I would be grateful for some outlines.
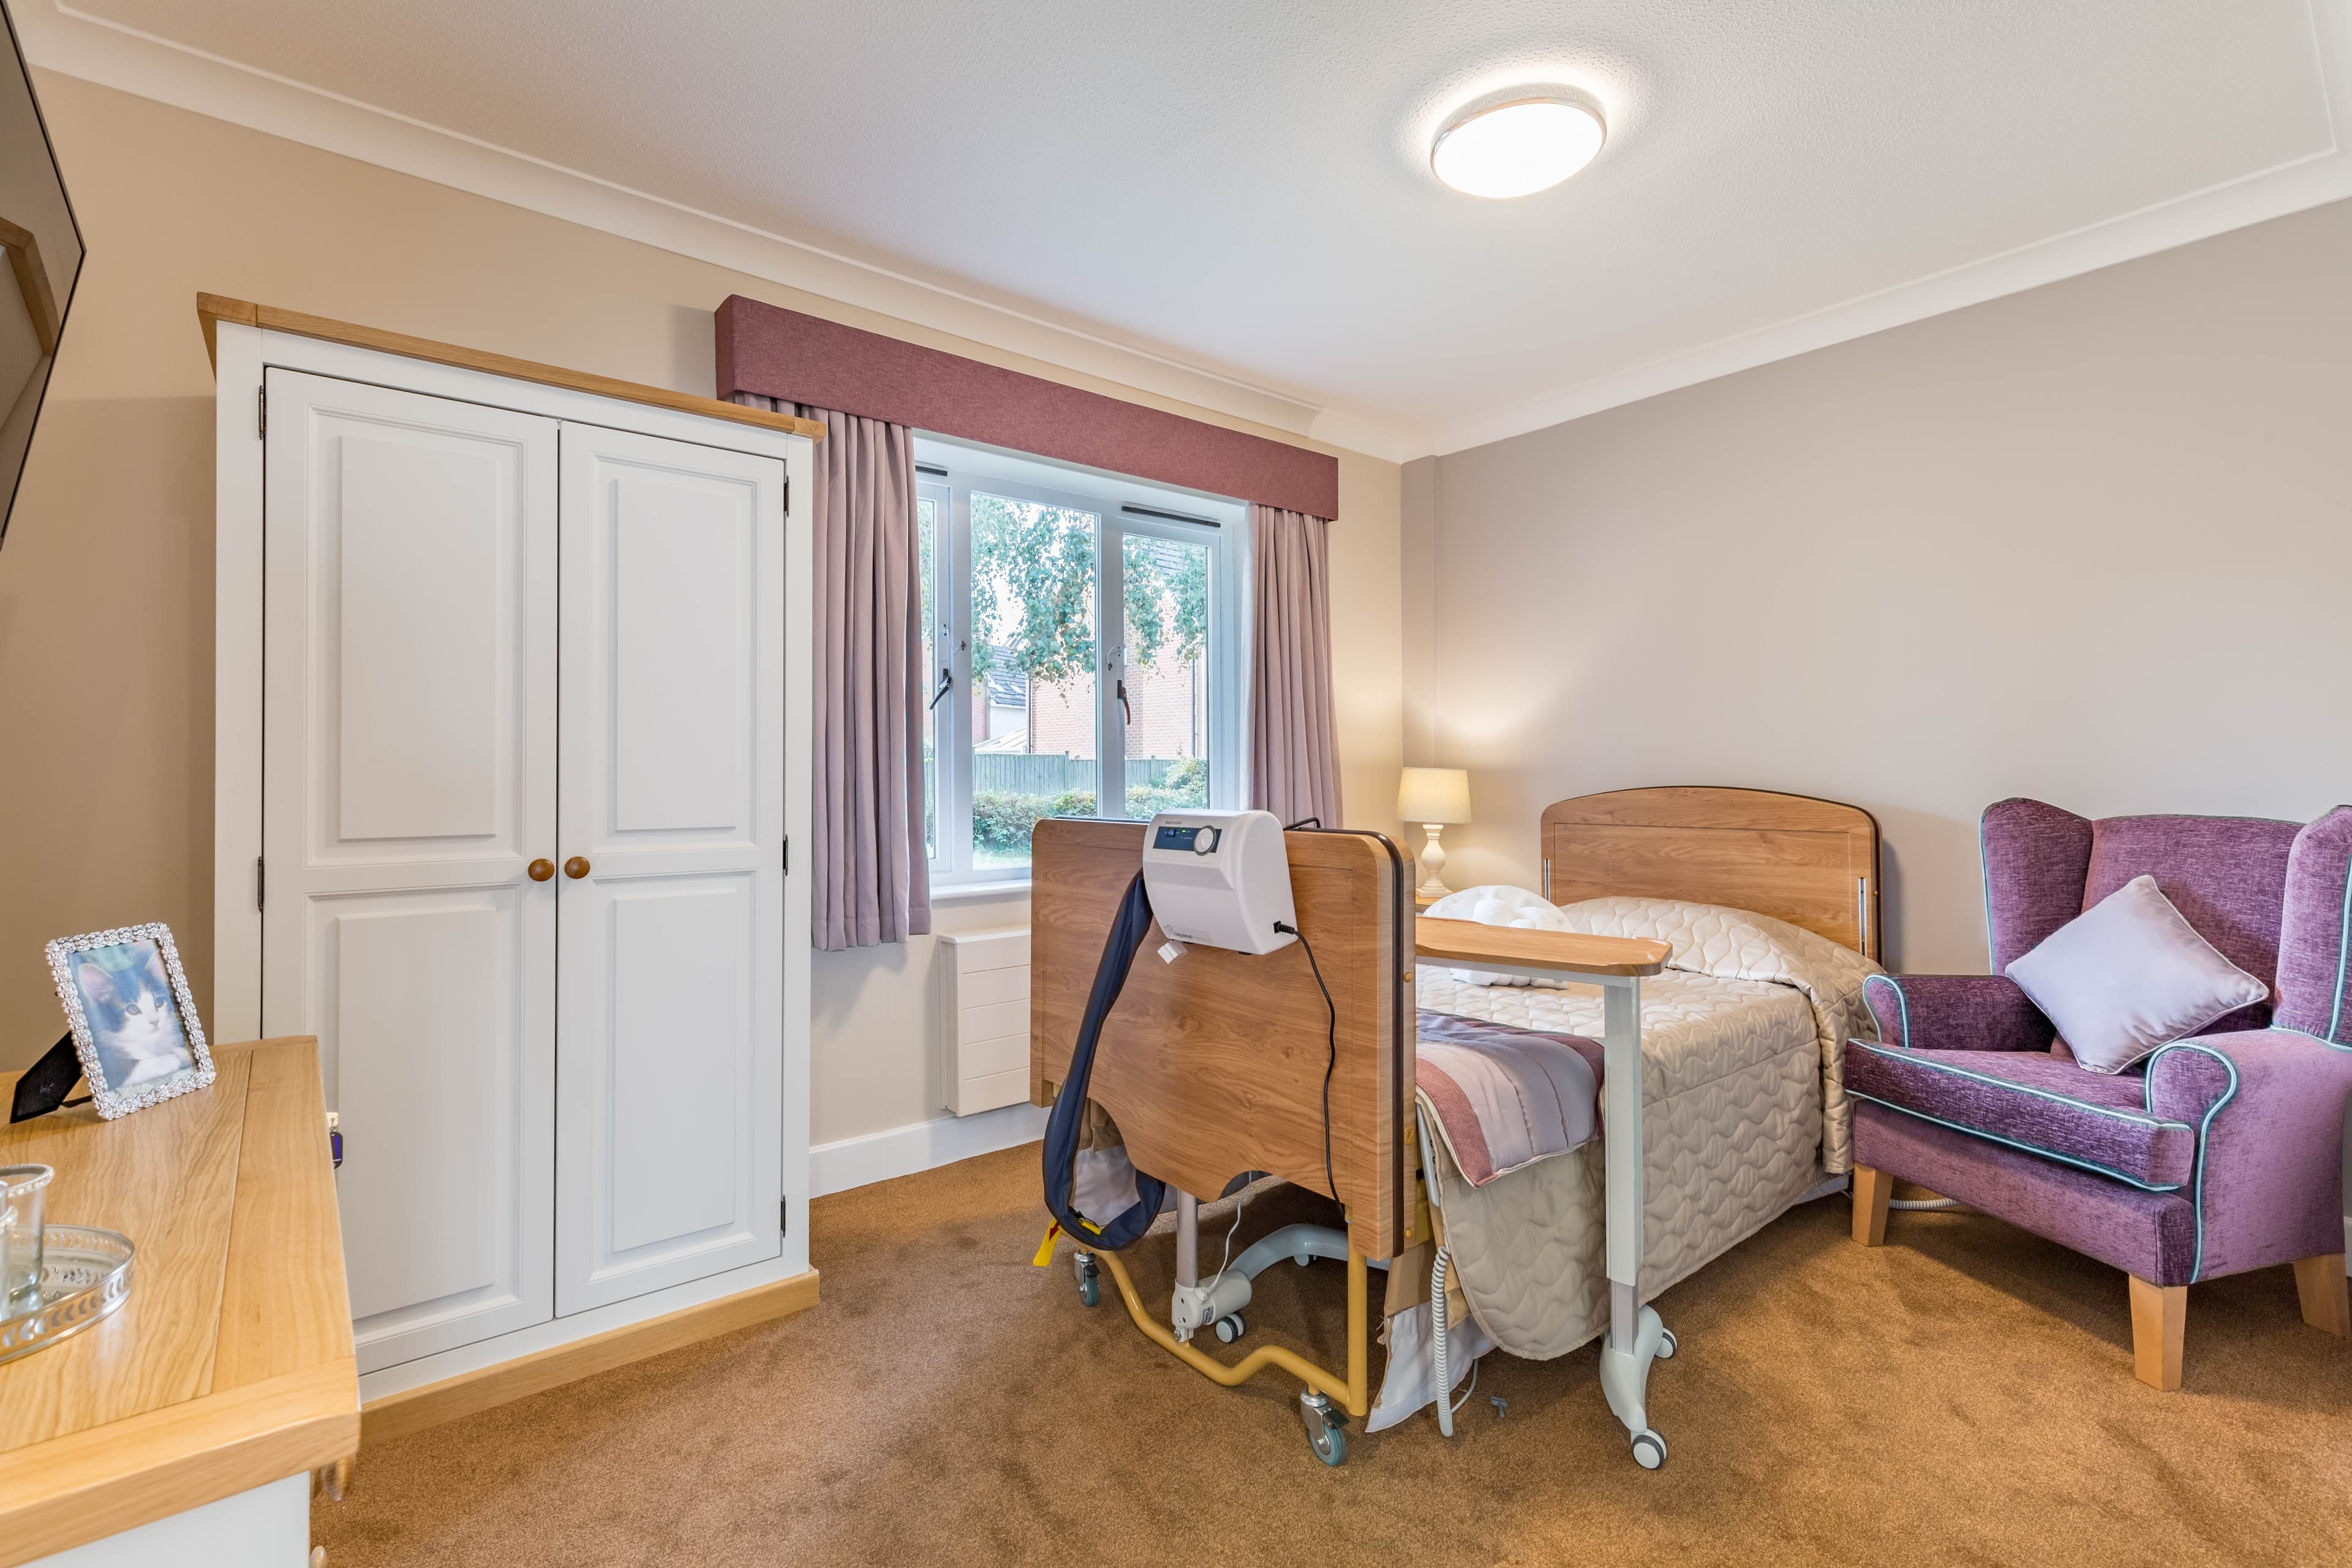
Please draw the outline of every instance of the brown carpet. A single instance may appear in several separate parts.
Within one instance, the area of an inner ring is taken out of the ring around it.
[[[2286,1269],[2200,1285],[2190,1292],[2185,1391],[2164,1396],[2133,1380],[2122,1276],[1978,1215],[1897,1214],[1885,1249],[1853,1247],[1842,1199],[1794,1211],[1660,1300],[1683,1352],[1653,1373],[1652,1415],[1672,1444],[1662,1472],[1638,1470],[1599,1393],[1593,1346],[1544,1364],[1493,1354],[1449,1444],[1428,1414],[1354,1444],[1346,1468],[1328,1471],[1309,1455],[1286,1378],[1222,1391],[1144,1341],[1115,1301],[1083,1310],[1065,1255],[1048,1270],[1028,1263],[1043,1229],[1033,1148],[821,1200],[811,1216],[824,1301],[815,1310],[365,1451],[346,1501],[313,1510],[331,1568],[525,1568],[602,1564],[1464,1563],[2187,1563],[2340,1562],[2352,1527],[2352,1348],[2302,1325]],[[1251,1332],[1340,1361],[1344,1270],[1273,1268],[1250,1312]],[[1139,1244],[1132,1261],[1148,1302],[1164,1306],[1173,1249],[1164,1238]],[[1320,1206],[1294,1188],[1255,1205],[1243,1238]]]

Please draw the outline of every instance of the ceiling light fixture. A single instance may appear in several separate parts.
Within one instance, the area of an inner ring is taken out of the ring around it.
[[[1541,191],[1566,180],[1590,163],[1601,148],[1607,132],[1596,107],[1568,97],[1545,96],[1517,99],[1475,109],[1458,116],[1438,133],[1432,150],[1432,170],[1444,184],[1465,194],[1489,198],[1518,197]]]

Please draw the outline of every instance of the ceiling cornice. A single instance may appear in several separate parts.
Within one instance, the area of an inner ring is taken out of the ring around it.
[[[2351,196],[2352,158],[2342,132],[2352,105],[2352,0],[2309,0],[2314,41],[2332,128],[2328,151],[1792,319],[1578,383],[1498,409],[1404,425],[1336,408],[1090,330],[719,216],[90,16],[56,0],[18,0],[16,21],[34,65],[636,241],[1053,365],[1391,461],[1467,449]]]
[[[1445,420],[1432,448],[1440,455],[1474,447],[2177,247],[2352,195],[2352,153],[2344,145],[2344,127],[2352,109],[2352,0],[2310,0],[2313,38],[2329,116],[2332,146],[2326,151],[1801,316],[1570,385],[1502,408]]]
[[[21,0],[12,7],[28,61],[38,67],[651,246],[1092,377],[1397,462],[1426,452],[1431,431],[1399,428],[1097,332],[714,215],[90,16],[54,0]]]

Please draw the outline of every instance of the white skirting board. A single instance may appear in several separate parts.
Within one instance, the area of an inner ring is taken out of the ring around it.
[[[962,1117],[945,1117],[813,1147],[810,1163],[813,1198],[930,1169],[1043,1139],[1048,1110],[1024,1103]]]

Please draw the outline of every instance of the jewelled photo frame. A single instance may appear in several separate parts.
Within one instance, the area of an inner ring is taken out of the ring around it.
[[[213,1084],[215,1070],[174,942],[166,924],[153,922],[50,941],[45,949],[94,1106],[101,1118],[110,1120]]]

